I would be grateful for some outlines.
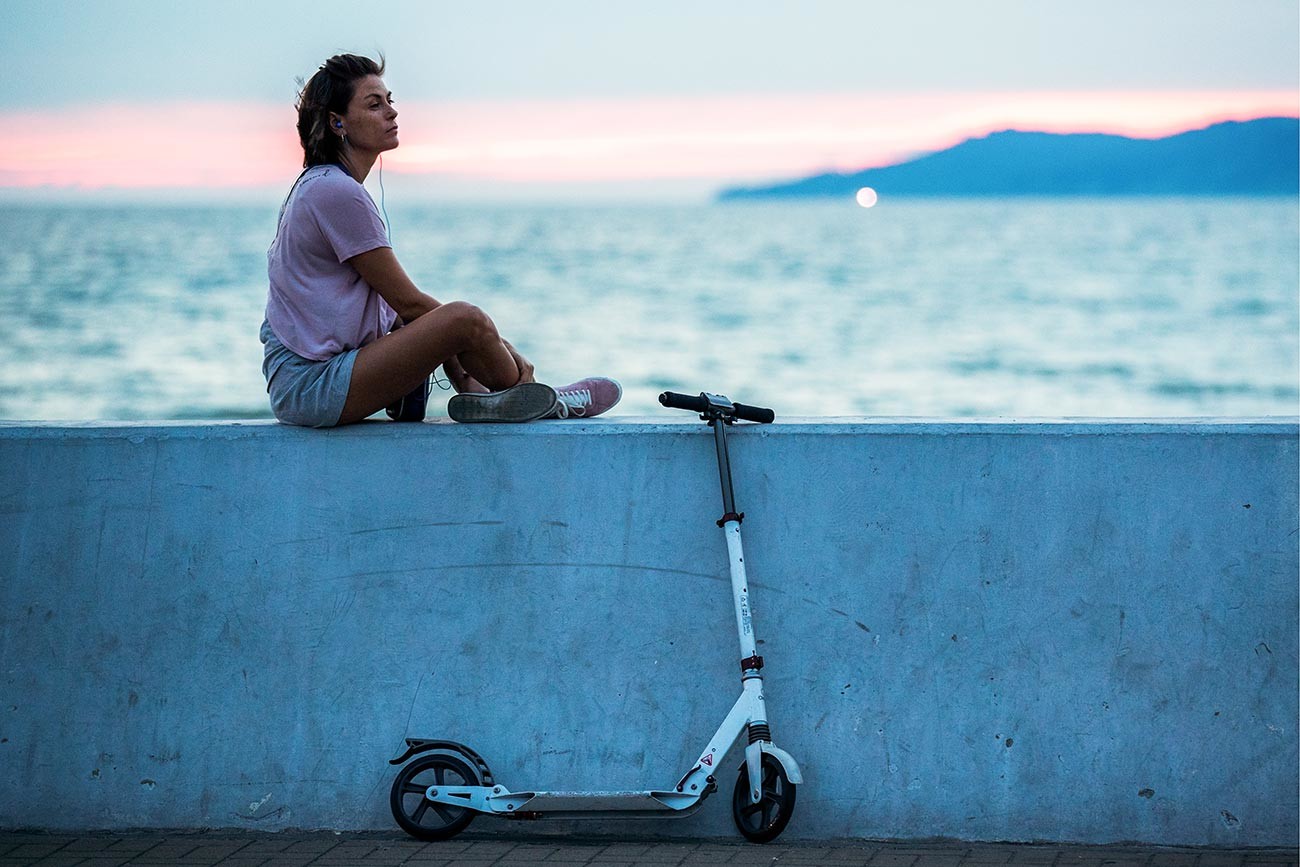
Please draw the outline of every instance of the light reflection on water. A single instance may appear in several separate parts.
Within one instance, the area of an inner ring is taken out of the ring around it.
[[[483,306],[548,381],[559,383],[594,373],[616,376],[626,387],[622,414],[662,413],[654,398],[662,389],[719,391],[788,415],[1020,416],[1294,415],[1298,410],[1300,223],[1294,199],[883,201],[869,211],[849,202],[610,207],[389,207],[397,253],[418,284],[441,300],[466,299]],[[0,219],[0,416],[7,419],[268,417],[256,334],[265,300],[265,256],[279,202],[261,207],[167,207],[1,206]]]

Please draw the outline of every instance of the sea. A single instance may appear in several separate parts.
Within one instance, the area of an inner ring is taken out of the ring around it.
[[[779,417],[868,416],[954,418],[1295,416],[1300,410],[1300,209],[1295,198],[883,199],[870,209],[845,200],[630,205],[402,204],[390,196],[386,209],[394,250],[417,285],[440,301],[467,300],[487,310],[503,335],[535,363],[538,378],[557,385],[596,374],[620,379],[626,395],[616,414],[669,417],[655,399],[663,390],[722,393],[744,403],[771,406]],[[266,297],[266,259],[280,200],[254,204],[0,204],[0,420],[269,419],[258,332]],[[430,415],[443,415],[448,393],[434,389]]]

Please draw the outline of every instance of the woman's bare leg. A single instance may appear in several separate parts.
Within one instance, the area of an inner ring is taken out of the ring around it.
[[[486,393],[491,391],[467,373],[458,358],[454,356],[443,361],[442,366],[444,372],[452,387],[458,393]],[[531,378],[525,375],[522,381],[527,381]]]
[[[521,381],[521,371],[512,354],[503,343],[491,319],[478,308],[463,302],[452,302],[439,307],[359,350],[355,360],[347,399],[338,424],[346,424],[362,420],[409,393],[427,378],[431,372],[448,359],[456,357],[468,375],[493,391],[508,388]]]

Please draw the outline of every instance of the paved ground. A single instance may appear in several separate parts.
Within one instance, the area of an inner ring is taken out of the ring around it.
[[[763,846],[727,841],[696,842],[624,841],[593,838],[487,838],[466,834],[449,842],[425,844],[388,833],[308,833],[240,834],[225,832],[90,833],[61,835],[0,832],[0,865],[199,865],[293,867],[337,865],[462,865],[466,867],[521,867],[525,865],[613,867],[632,865],[818,865],[882,867],[992,867],[997,864],[1030,867],[1297,867],[1297,850],[1258,849],[1222,850],[1118,846],[1092,847],[1045,845],[851,842],[835,843],[777,842]]]

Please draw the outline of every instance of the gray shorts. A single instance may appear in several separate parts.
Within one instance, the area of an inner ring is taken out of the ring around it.
[[[281,423],[321,428],[335,426],[338,422],[346,401],[357,350],[348,350],[325,361],[314,361],[298,355],[284,346],[264,319],[260,332],[260,340],[265,346],[262,370],[268,382],[267,388],[273,413]]]

